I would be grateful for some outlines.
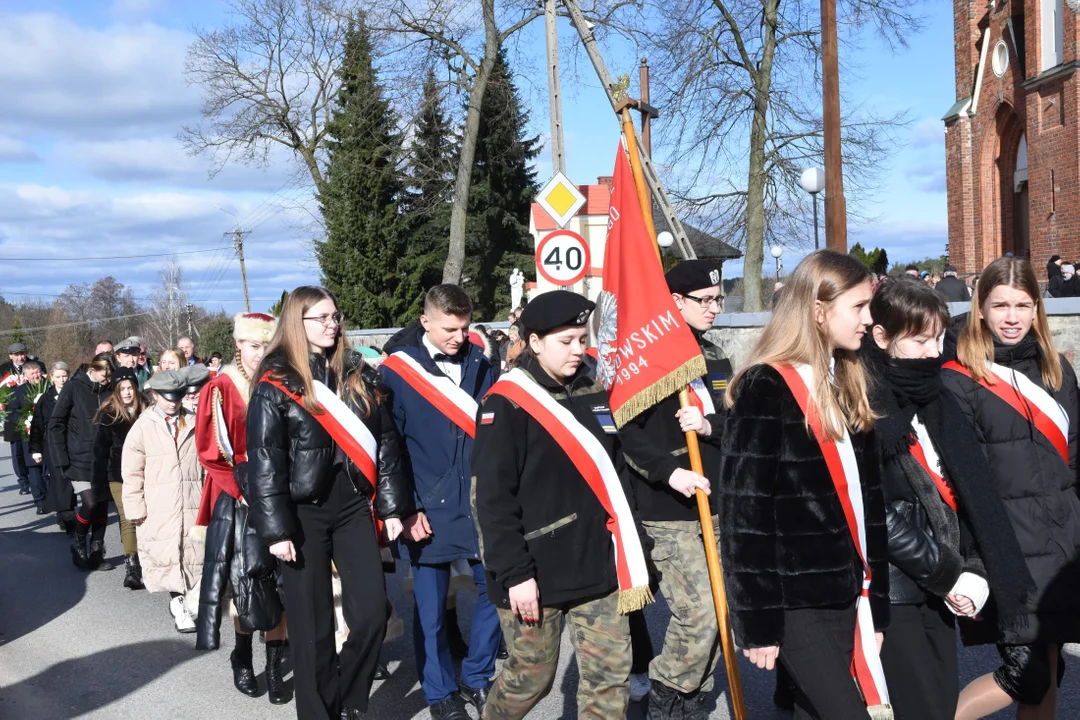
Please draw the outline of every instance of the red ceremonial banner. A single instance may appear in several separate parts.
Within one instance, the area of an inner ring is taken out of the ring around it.
[[[698,344],[672,299],[637,197],[632,170],[621,140],[614,169],[603,272],[603,290],[596,301],[599,324],[597,335],[598,354],[597,379],[607,388],[615,423],[620,427],[645,410],[686,387],[693,380],[706,374],[706,365]]]

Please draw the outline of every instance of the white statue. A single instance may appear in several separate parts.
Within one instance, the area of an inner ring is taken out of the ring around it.
[[[511,290],[511,309],[514,310],[521,307],[523,293],[525,282],[524,276],[520,269],[514,268],[509,279]]]

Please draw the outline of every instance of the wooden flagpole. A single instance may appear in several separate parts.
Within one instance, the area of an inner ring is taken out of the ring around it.
[[[747,716],[733,635],[731,628],[721,566],[708,497],[699,487],[695,494],[714,603],[729,687],[729,695],[736,720],[746,720]],[[651,211],[651,198],[638,157],[638,145],[630,108],[623,106],[620,111],[620,115],[635,184],[644,219],[659,262],[661,258]],[[692,470],[700,475],[704,475],[697,432],[686,432],[685,436]],[[679,392],[680,407],[684,408],[691,405],[688,387]]]

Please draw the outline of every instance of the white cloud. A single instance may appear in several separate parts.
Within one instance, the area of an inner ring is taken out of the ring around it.
[[[918,148],[944,146],[944,124],[940,119],[933,117],[925,117],[916,124],[912,129],[910,138],[912,148]]]
[[[15,138],[0,136],[0,162],[35,162],[40,160],[38,154],[31,148],[29,144],[21,140]]]
[[[67,17],[43,14],[0,14],[0,94],[4,99],[4,111],[0,123],[7,128],[35,134],[57,133],[81,138],[127,136],[136,128],[164,128],[174,133],[182,122],[198,115],[200,99],[196,90],[187,86],[182,72],[189,35],[148,23],[112,26],[102,29],[77,26]]]

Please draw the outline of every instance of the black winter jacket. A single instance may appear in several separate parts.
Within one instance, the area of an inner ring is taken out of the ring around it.
[[[5,442],[12,443],[21,442],[23,438],[19,431],[19,425],[22,412],[27,402],[27,397],[30,387],[26,384],[15,386],[7,407],[7,417],[3,427],[3,438]]]
[[[107,387],[94,382],[85,371],[77,371],[61,391],[49,422],[47,440],[56,464],[72,482],[92,482],[93,452],[95,428],[93,419],[108,391]]]
[[[30,452],[43,454],[46,465],[51,467],[53,464],[47,451],[46,436],[47,425],[55,407],[59,393],[54,386],[50,385],[35,407],[29,435]]]
[[[945,298],[946,302],[965,302],[969,301],[971,297],[964,282],[955,276],[950,276],[942,279],[934,288]]]
[[[383,386],[377,386],[378,378],[354,355],[348,364],[351,372],[361,372],[370,390],[379,392],[383,399],[367,417],[355,410],[378,441],[378,491],[373,493],[363,474],[347,460],[343,468],[334,464],[337,447],[328,432],[301,405],[267,382],[258,382],[253,389],[247,415],[247,498],[251,508],[251,522],[265,543],[270,544],[295,537],[297,531],[294,503],[320,504],[327,498],[338,473],[343,470],[351,479],[357,490],[374,499],[377,512],[382,519],[405,518],[415,513],[414,494],[406,469],[403,445],[391,413],[388,392]],[[265,358],[260,371],[285,372],[284,358],[279,355]],[[322,356],[311,356],[311,368],[315,379],[327,378],[326,361]],[[302,396],[303,386],[294,376],[285,374],[281,381],[294,393]],[[330,387],[337,387],[331,378]]]
[[[1069,419],[1069,459],[1067,464],[1049,440],[1022,415],[990,391],[959,372],[944,370],[944,386],[955,395],[963,412],[970,418],[994,475],[994,479],[1037,589],[1030,605],[1027,627],[1004,639],[1009,644],[1026,644],[1037,640],[1056,643],[1080,641],[1080,499],[1077,494],[1078,424],[1080,420],[1080,395],[1074,370],[1063,356],[1059,356],[1063,374],[1062,386],[1058,391],[1047,390],[1066,412]],[[995,362],[1043,387],[1038,346],[1031,333],[1017,345],[1006,346],[995,342]],[[982,622],[964,628],[965,642],[993,642],[999,639],[985,634],[996,630],[993,622]],[[959,327],[954,325],[946,333],[945,358],[955,357],[955,341]]]
[[[498,607],[509,608],[508,589],[533,577],[537,581],[541,605],[550,606],[609,594],[618,588],[612,537],[606,526],[608,515],[570,458],[538,421],[502,395],[488,395],[482,402],[480,415],[491,416],[491,421],[478,422],[472,458],[472,505],[488,580],[488,596]],[[549,377],[534,360],[523,355],[519,366],[594,435],[606,449],[620,474],[628,498],[632,498],[620,447],[619,434],[603,428],[597,416],[610,416],[606,391],[591,379],[584,365],[566,387]]]
[[[727,410],[723,433],[721,479],[714,492],[719,493],[720,541],[725,579],[737,643],[744,648],[783,645],[785,610],[839,605],[853,602],[862,590],[863,569],[818,442],[805,425],[805,418],[782,376],[773,367],[761,365],[748,369],[740,382],[733,407]],[[884,507],[873,440],[871,434],[851,434],[851,443],[858,463],[866,517],[866,536],[872,579],[870,598],[876,630],[884,629],[889,617],[887,543]]]
[[[102,416],[97,424],[94,444],[93,467],[94,485],[105,486],[109,483],[122,483],[121,461],[124,444],[127,435],[137,418],[133,415],[113,416],[114,415]]]
[[[678,395],[674,394],[635,417],[619,431],[626,459],[634,481],[640,519],[646,521],[668,521],[699,520],[695,497],[688,498],[672,489],[667,482],[676,468],[691,469],[685,435],[681,430],[676,415],[680,408]],[[699,442],[705,476],[715,485],[719,475],[721,434],[723,429],[722,402],[731,370],[730,361],[724,358],[718,347],[699,336],[699,343],[706,360],[708,374],[704,378],[706,386],[710,391],[717,412],[706,417],[712,428],[712,435]],[[711,504],[715,513],[717,494],[712,494]]]

